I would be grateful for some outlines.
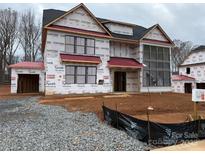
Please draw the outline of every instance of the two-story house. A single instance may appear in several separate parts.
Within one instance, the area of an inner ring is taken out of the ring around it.
[[[185,59],[179,67],[179,75],[173,75],[172,78],[172,84],[173,92],[184,93],[191,93],[193,88],[201,89],[205,89],[205,46],[199,46],[190,52],[190,53]]]
[[[64,11],[52,9],[43,10],[42,51],[44,56],[43,69],[39,66],[31,75],[39,74],[39,77],[35,80],[39,80],[39,89],[47,95],[56,94],[87,93],[99,93],[122,92],[145,92],[149,91],[154,92],[163,92],[172,91],[171,86],[170,55],[171,49],[173,42],[158,24],[154,25],[149,28],[145,28],[134,24],[95,17],[89,9],[83,4],[81,4],[68,11]],[[13,74],[11,89],[14,94],[20,89],[24,89],[21,84],[18,84],[22,77],[23,72],[22,69],[29,69],[31,68],[16,67],[16,65],[25,65],[23,64],[16,64],[12,66]],[[37,73],[40,69],[42,73]],[[24,72],[28,75],[28,70]],[[18,72],[20,68],[20,75]],[[31,66],[35,64],[30,64]]]

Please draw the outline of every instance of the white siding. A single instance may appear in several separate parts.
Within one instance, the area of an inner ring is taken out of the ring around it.
[[[192,83],[192,89],[195,88],[195,82],[193,81],[172,81],[172,91],[178,93],[185,93],[185,89],[184,84],[187,83]]]
[[[39,92],[44,92],[44,72],[43,70],[31,69],[14,69],[13,67],[11,74],[11,93],[17,93],[18,81],[18,74],[38,74],[39,76]]]
[[[54,25],[56,25],[75,28],[86,30],[100,32],[106,33],[105,32],[93,18],[84,10],[85,9],[81,7],[79,8],[73,12],[69,14],[61,19],[55,22]]]
[[[200,51],[198,52],[197,52],[190,54],[187,58],[182,64],[183,65],[191,64],[205,62],[205,51]]]
[[[190,77],[195,78],[195,82],[192,81],[192,88],[196,88],[196,83],[205,83],[205,64],[196,64],[196,63],[200,63],[205,62],[205,51],[198,51],[200,52],[195,52],[189,55],[187,58],[179,68],[179,74],[181,75],[185,75]],[[184,83],[190,83],[190,81],[172,81],[172,86],[173,92],[185,93],[184,92]],[[190,68],[190,74],[187,74],[186,69],[189,68]],[[190,64],[195,64],[197,65],[189,65]],[[184,65],[188,65],[189,66],[183,66]]]
[[[141,87],[140,92],[171,92],[172,90],[172,88],[170,87]]]
[[[113,57],[121,57],[130,58],[139,59],[139,48],[133,45],[125,44],[126,43],[111,42],[110,45],[110,56]]]
[[[62,63],[60,58],[59,55],[60,52],[65,52],[65,38],[64,40],[65,33],[51,32],[52,31],[48,32],[47,40],[45,52],[45,57],[46,79],[45,91],[47,95],[52,94],[57,94],[86,93],[107,93],[112,91],[110,72],[109,68],[107,66],[107,61],[109,61],[110,56],[109,49],[110,51],[109,44],[109,40],[105,39],[94,38],[95,40],[95,54],[101,58],[102,63],[100,63],[97,67],[97,82],[100,80],[104,80],[104,84],[103,85],[93,84],[65,84],[65,63]],[[67,63],[68,66],[70,64],[68,63]],[[59,43],[54,43],[57,42]]]
[[[148,33],[148,35],[144,38],[155,40],[163,41],[167,41],[167,40],[163,33],[162,34],[158,28],[156,28],[154,29]]]
[[[126,88],[127,92],[138,92],[139,90],[139,86],[140,88],[139,84],[140,86],[139,81],[139,71],[134,71],[132,72],[127,72],[126,75]]]
[[[185,75],[191,77],[192,77],[196,79],[196,82],[205,82],[205,66],[204,64],[202,65],[196,65],[180,67],[179,70],[179,74]],[[190,69],[190,74],[186,74],[186,68],[189,67]]]
[[[129,26],[121,25],[121,24],[107,23],[109,24],[105,24],[105,25],[111,32],[119,34],[128,35],[133,35],[133,27]]]

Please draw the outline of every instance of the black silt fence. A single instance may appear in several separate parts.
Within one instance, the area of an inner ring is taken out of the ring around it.
[[[205,139],[205,120],[198,120],[189,122],[181,123],[166,124],[160,123],[156,123],[149,121],[149,125],[150,129],[148,131],[148,121],[138,119],[128,115],[108,108],[104,106],[101,108],[103,108],[104,118],[107,123],[115,128],[125,131],[127,134],[138,140],[149,143],[153,145],[173,145],[179,143],[185,142],[202,139]],[[149,131],[150,133],[147,132]]]

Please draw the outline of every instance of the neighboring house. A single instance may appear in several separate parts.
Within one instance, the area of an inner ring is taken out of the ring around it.
[[[187,56],[183,62],[179,67],[179,75],[173,75],[172,78],[172,87],[174,92],[185,93],[191,93],[193,88],[201,89],[205,89],[205,46],[200,46],[195,49],[191,51],[189,55]]]
[[[162,92],[171,91],[171,82],[170,57],[171,47],[174,45],[172,41],[158,24],[154,25],[148,29],[138,25],[100,18],[95,17],[83,3],[66,12],[52,9],[44,10],[43,15],[42,49],[44,57],[44,62],[45,70],[43,70],[45,78],[44,91],[46,95],[56,94],[87,93],[131,92],[145,92],[149,91],[154,92]],[[12,82],[12,92],[16,94],[19,84],[18,86],[19,74],[21,73],[15,73]],[[43,75],[39,78],[42,80]]]

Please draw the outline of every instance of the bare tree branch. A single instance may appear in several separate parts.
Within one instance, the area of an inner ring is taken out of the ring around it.
[[[41,31],[41,26],[40,21],[38,24],[36,21],[34,14],[35,13],[30,10],[28,10],[21,15],[20,28],[20,42],[22,47],[24,51],[24,60],[27,61],[35,61],[38,53],[40,53],[40,49],[39,47],[40,43]]]

